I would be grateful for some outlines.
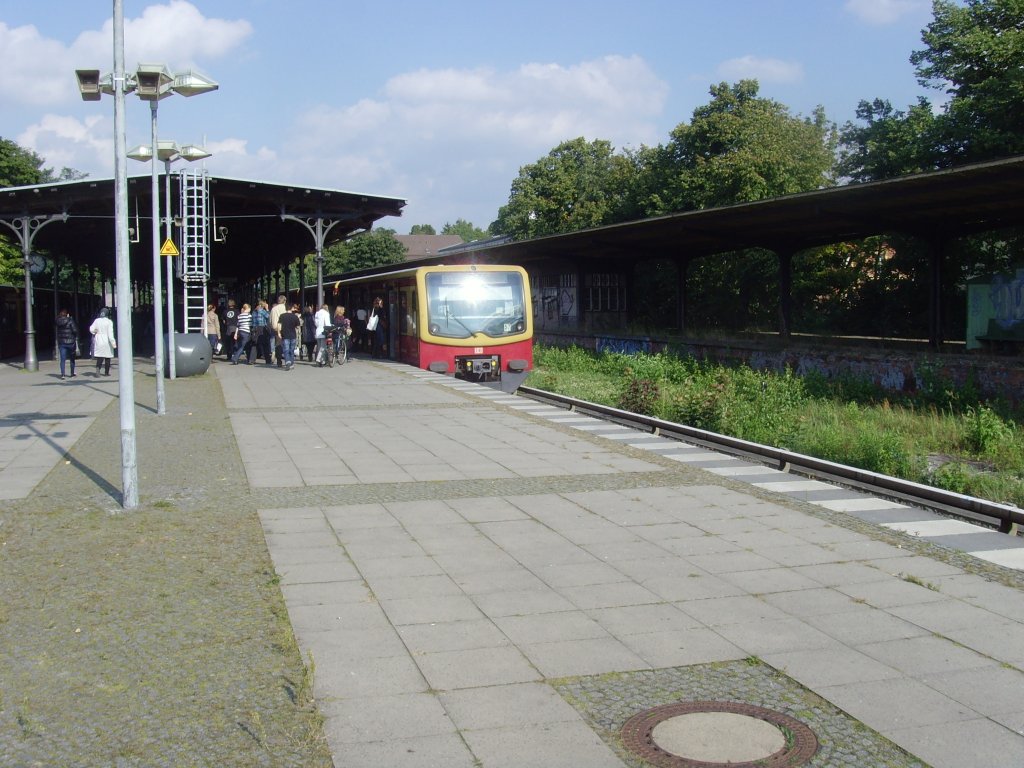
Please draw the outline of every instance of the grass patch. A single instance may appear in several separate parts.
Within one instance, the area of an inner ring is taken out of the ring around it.
[[[936,585],[911,574],[901,574],[900,578],[905,581],[928,589],[936,592],[940,592],[940,588]]]

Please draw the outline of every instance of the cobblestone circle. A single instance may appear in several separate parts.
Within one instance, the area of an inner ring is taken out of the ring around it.
[[[562,679],[549,681],[562,696],[577,709],[596,732],[630,768],[644,768],[649,765],[624,747],[620,734],[623,725],[635,714],[654,707],[681,701],[704,700],[742,702],[786,714],[806,724],[819,740],[819,751],[804,765],[813,768],[865,767],[882,768],[928,768],[925,764],[775,669],[757,659],[740,661]]]

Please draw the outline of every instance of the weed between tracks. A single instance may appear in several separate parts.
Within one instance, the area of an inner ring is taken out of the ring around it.
[[[700,362],[667,354],[594,354],[575,347],[564,349],[538,345],[535,349],[535,369],[526,383],[535,387],[884,474],[895,476],[994,501],[1024,506],[1024,434],[1020,416],[1002,403],[982,401],[972,386],[956,386],[940,378],[935,369],[925,366],[915,394],[895,397],[868,382],[847,377],[828,379],[817,373],[800,378],[787,369],[783,374]]]

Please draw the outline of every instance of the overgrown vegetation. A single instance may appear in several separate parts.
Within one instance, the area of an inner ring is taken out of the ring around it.
[[[591,353],[577,347],[559,348],[535,346],[535,369],[529,380],[531,386],[869,470],[920,482],[985,499],[1024,506],[1024,435],[1020,415],[1003,403],[983,402],[973,386],[956,386],[942,379],[935,368],[924,367],[916,393],[895,397],[866,381],[847,378],[830,379],[818,374],[800,378],[788,370],[782,373],[754,370],[746,366],[731,367],[663,354]]]

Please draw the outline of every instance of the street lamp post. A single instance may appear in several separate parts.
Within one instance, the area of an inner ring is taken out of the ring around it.
[[[136,442],[133,349],[132,343],[130,262],[128,249],[127,172],[124,108],[124,95],[137,89],[141,98],[153,101],[153,144],[156,142],[156,103],[165,91],[174,91],[187,96],[218,88],[216,83],[190,71],[166,81],[163,66],[157,71],[140,66],[134,76],[128,75],[124,67],[124,25],[123,0],[113,0],[113,39],[114,73],[101,77],[98,69],[76,69],[79,88],[83,101],[99,101],[103,93],[114,95],[115,151],[115,237],[118,334],[120,341],[117,349],[122,459],[122,508],[134,510],[139,504]],[[153,228],[157,229],[157,217],[154,215]],[[158,376],[158,386],[162,388],[162,377]],[[159,301],[159,294],[154,294],[154,302]],[[154,211],[157,203],[154,194]]]
[[[89,101],[99,100],[103,92],[114,95],[115,152],[115,272],[116,278],[118,334],[118,377],[122,462],[122,508],[134,509],[139,505],[135,417],[134,375],[131,312],[131,285],[129,252],[125,139],[124,94],[134,89],[136,83],[127,77],[124,68],[124,33],[123,0],[113,0],[113,46],[114,72],[101,82],[98,70],[76,70],[82,99]]]

